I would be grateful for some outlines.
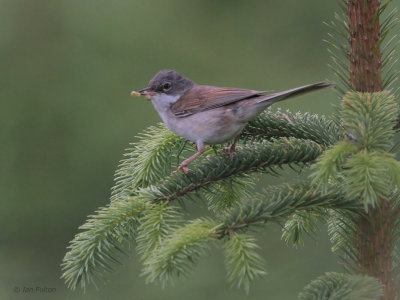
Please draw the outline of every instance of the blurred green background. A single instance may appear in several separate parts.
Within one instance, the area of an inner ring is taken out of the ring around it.
[[[189,278],[178,278],[174,285],[163,289],[157,285],[146,285],[140,274],[140,265],[134,251],[114,273],[108,276],[108,282],[85,292],[68,290],[61,279],[60,265],[68,243],[77,232],[77,228],[99,207],[107,204],[113,181],[113,174],[124,151],[140,131],[160,120],[150,102],[130,98],[130,91],[145,87],[149,79],[160,69],[173,68],[198,83],[276,91],[326,79],[334,79],[328,67],[329,57],[323,40],[328,29],[321,22],[332,19],[337,7],[335,1],[287,0],[272,1],[202,0],[187,1],[181,0],[52,1],[38,0],[0,0],[0,98],[2,102],[0,113],[0,186],[2,200],[0,214],[0,299],[272,299],[295,299],[299,291],[311,280],[327,271],[340,270],[337,257],[330,253],[330,245],[324,228],[317,242],[308,240],[305,247],[296,249],[280,240],[281,228],[273,224],[257,235],[261,247],[260,252],[266,260],[269,275],[264,279],[254,282],[247,297],[243,290],[231,289],[226,282],[222,254],[214,248],[199,263]],[[339,102],[334,91],[325,91],[282,103],[282,108],[328,114],[333,111],[330,104]],[[16,293],[14,288],[37,287],[57,288],[54,293]],[[281,179],[266,178],[265,183],[286,180],[286,172]]]

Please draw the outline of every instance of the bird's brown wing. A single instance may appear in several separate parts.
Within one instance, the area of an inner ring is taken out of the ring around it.
[[[175,116],[180,117],[186,117],[199,112],[216,108],[234,103],[251,97],[255,97],[267,93],[264,91],[258,91],[245,89],[231,88],[224,88],[209,86],[200,86],[200,85],[192,88],[183,95],[176,102],[171,105],[171,109]]]

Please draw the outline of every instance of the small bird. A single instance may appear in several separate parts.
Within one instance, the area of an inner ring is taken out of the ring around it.
[[[221,144],[233,140],[232,146],[225,148],[229,153],[232,160],[236,148],[236,144],[243,129],[247,123],[258,115],[267,107],[277,102],[281,101],[310,92],[330,87],[333,85],[327,82],[320,82],[303,86],[277,93],[270,94],[266,91],[198,85],[191,80],[182,76],[174,70],[162,70],[153,77],[146,88],[130,94],[136,97],[143,95],[152,102],[159,115],[168,128],[182,137],[197,144],[197,153],[182,162],[174,173],[182,170],[186,175],[189,171],[188,164],[205,151],[205,145]]]

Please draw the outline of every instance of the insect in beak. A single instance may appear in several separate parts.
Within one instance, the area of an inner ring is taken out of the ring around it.
[[[149,88],[146,88],[139,91],[140,92],[133,91],[131,92],[131,96],[137,98],[144,95],[145,97],[146,95],[146,99],[150,101],[151,99],[151,94],[152,94],[149,90]]]

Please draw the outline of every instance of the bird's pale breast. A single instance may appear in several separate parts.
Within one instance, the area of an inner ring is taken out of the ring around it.
[[[236,113],[233,108],[222,107],[216,109],[200,112],[184,118],[177,118],[171,115],[166,124],[168,128],[183,137],[194,142],[201,141],[207,144],[218,144],[226,142],[232,139],[242,131],[246,123],[239,121],[235,115]]]

